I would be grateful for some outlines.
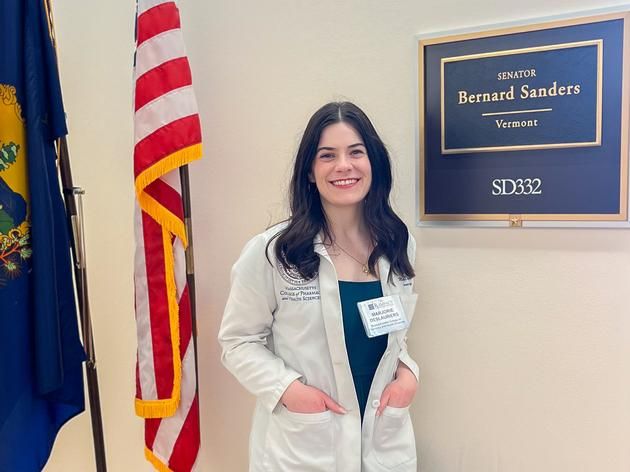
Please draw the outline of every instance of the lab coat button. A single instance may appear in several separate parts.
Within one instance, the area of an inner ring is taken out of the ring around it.
[[[380,401],[377,399],[376,399],[372,401],[372,405],[374,408],[378,408],[380,405]]]

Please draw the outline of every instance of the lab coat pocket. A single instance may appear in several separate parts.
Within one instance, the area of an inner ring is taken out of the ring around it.
[[[396,408],[387,406],[376,420],[374,428],[373,445],[376,460],[383,466],[388,469],[393,469],[405,464],[415,463],[416,459],[416,454],[414,434],[409,412],[409,407],[401,408]]]
[[[335,460],[333,436],[333,415],[331,411],[309,414],[292,412],[281,406],[277,412],[271,415],[266,442],[266,459],[268,471],[291,471],[298,470],[308,472],[322,472],[335,471]]]

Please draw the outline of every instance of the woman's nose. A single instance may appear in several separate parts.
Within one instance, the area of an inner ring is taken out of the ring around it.
[[[346,171],[351,169],[352,165],[349,156],[348,156],[344,153],[342,153],[337,160],[336,170],[339,171]]]

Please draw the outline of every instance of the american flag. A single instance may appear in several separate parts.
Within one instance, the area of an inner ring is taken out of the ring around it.
[[[153,0],[138,0],[136,18],[136,50],[134,72],[134,172],[136,196],[135,229],[136,244],[135,263],[135,300],[138,344],[136,378],[137,389],[135,404],[136,413],[145,419],[145,456],[158,471],[184,472],[194,470],[200,446],[198,395],[196,381],[195,360],[189,292],[186,277],[185,251],[187,240],[184,219],[179,167],[201,157],[201,129],[188,60],[186,56],[178,9],[175,1]]]

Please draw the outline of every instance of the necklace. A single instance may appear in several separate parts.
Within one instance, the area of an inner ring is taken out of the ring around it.
[[[362,267],[362,271],[365,275],[369,274],[369,270],[367,262],[365,263],[362,262],[355,257],[347,251],[336,242],[332,243],[336,246],[344,253],[358,263]]]

